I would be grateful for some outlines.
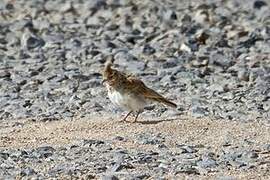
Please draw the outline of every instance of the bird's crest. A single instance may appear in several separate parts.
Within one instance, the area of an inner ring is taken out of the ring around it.
[[[113,55],[109,55],[106,59],[105,65],[103,73],[103,76],[106,77],[110,74],[112,73],[112,68],[111,67],[113,63],[113,58],[114,60]]]
[[[105,70],[107,70],[111,69],[111,67],[113,63],[114,58],[113,55],[109,55],[106,59],[105,66]]]

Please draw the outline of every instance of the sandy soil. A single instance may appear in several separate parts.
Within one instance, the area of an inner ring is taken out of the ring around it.
[[[78,119],[70,121],[60,121],[38,122],[34,122],[30,120],[26,120],[18,122],[2,122],[0,125],[0,148],[31,148],[43,145],[61,146],[62,145],[71,144],[83,139],[92,139],[111,140],[117,136],[125,137],[128,141],[112,141],[114,146],[120,146],[129,149],[142,149],[149,150],[149,148],[153,149],[153,146],[145,145],[140,144],[134,140],[134,135],[145,132],[154,133],[160,133],[166,137],[165,143],[169,148],[174,148],[176,144],[201,144],[219,152],[221,147],[230,139],[231,144],[241,144],[246,139],[254,141],[254,146],[270,143],[270,127],[264,125],[259,122],[250,122],[244,123],[232,121],[220,120],[219,121],[206,119],[194,119],[187,117],[181,117],[166,120],[154,120],[142,121],[135,123],[122,123],[117,121],[117,119],[108,118],[96,119]],[[237,176],[241,179],[249,178],[248,179],[266,178],[270,176],[270,172],[260,172],[246,171],[241,173],[232,171],[225,174]],[[270,155],[268,155],[269,161],[270,159]]]
[[[83,139],[99,139],[108,140],[117,136],[122,136],[131,139],[136,134],[144,132],[161,133],[167,137],[166,144],[173,147],[176,143],[202,144],[214,148],[220,146],[226,142],[228,138],[234,141],[230,143],[236,144],[244,139],[249,139],[260,144],[270,143],[270,127],[260,123],[261,122],[250,122],[244,123],[232,121],[220,120],[218,121],[206,119],[194,119],[186,117],[180,117],[164,120],[154,120],[140,121],[136,123],[128,123],[118,122],[118,120],[110,118],[90,120],[91,119],[80,119],[69,121],[60,121],[34,122],[30,120],[20,121],[20,123],[16,122],[1,123],[0,126],[0,147],[3,148],[11,147],[16,148],[25,147],[37,147],[44,144],[49,145],[60,145],[69,144],[75,141]],[[127,147],[138,146],[130,141],[130,144],[122,145]]]

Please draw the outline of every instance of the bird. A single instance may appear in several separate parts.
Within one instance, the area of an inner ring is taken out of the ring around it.
[[[120,107],[123,110],[127,110],[128,112],[124,118],[120,121],[126,121],[128,117],[131,113],[135,114],[135,118],[133,122],[136,122],[138,118],[140,113],[143,112],[144,107],[154,102],[162,103],[173,108],[177,108],[177,105],[164,97],[158,93],[154,90],[146,86],[143,81],[133,76],[129,76],[124,73],[112,68],[114,58],[113,55],[109,55],[106,60],[105,65],[103,72],[103,77],[102,84],[106,87],[110,101],[116,106]]]

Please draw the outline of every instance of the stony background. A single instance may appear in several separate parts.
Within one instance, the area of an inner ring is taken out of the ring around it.
[[[270,1],[260,0],[188,1],[159,1],[141,0],[137,1],[125,0],[88,0],[58,1],[33,0],[9,1],[0,1],[0,121],[16,119],[32,118],[36,120],[51,120],[101,116],[104,114],[118,111],[109,102],[104,88],[101,83],[101,73],[106,55],[115,53],[115,66],[121,70],[134,74],[146,82],[146,84],[176,102],[180,107],[175,111],[160,106],[153,111],[146,111],[143,116],[156,117],[154,116],[169,117],[188,113],[191,117],[200,118],[210,118],[242,121],[259,121],[269,125],[270,121]]]
[[[210,1],[206,3],[186,2],[173,3],[169,1],[162,3],[158,1],[139,1],[111,0],[106,1],[98,0],[94,1],[43,1],[19,1],[7,3],[1,3],[1,26],[0,49],[1,59],[0,66],[1,70],[0,119],[33,117],[56,118],[70,118],[79,112],[79,116],[107,112],[108,107],[105,90],[101,83],[101,77],[99,73],[103,66],[105,56],[110,53],[119,51],[115,56],[116,62],[121,68],[142,78],[150,86],[162,93],[175,100],[183,110],[190,111],[193,116],[200,117],[213,115],[221,118],[242,120],[269,119],[270,73],[269,53],[270,49],[270,16],[269,3],[265,1],[250,1],[246,3],[239,1]]]

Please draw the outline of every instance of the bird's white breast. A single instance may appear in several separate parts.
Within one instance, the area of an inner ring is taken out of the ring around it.
[[[109,98],[115,106],[117,106],[123,109],[135,111],[141,110],[145,107],[147,103],[145,99],[139,96],[132,93],[126,93],[120,92],[116,90],[115,90],[109,86],[107,86],[108,94]]]

